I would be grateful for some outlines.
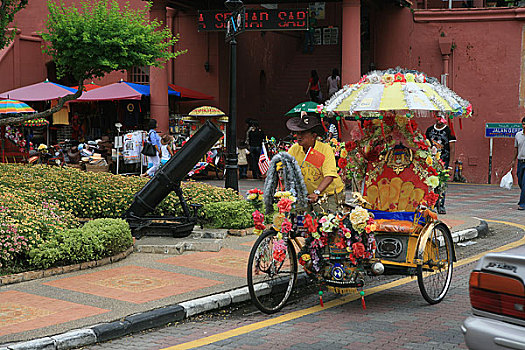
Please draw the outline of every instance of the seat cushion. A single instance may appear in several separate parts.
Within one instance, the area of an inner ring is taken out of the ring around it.
[[[422,225],[415,224],[411,221],[404,220],[386,219],[375,219],[375,223],[377,227],[375,232],[388,232],[405,233],[409,233],[416,232],[422,229]]]

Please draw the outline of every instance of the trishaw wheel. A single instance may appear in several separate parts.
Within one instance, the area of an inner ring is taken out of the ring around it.
[[[277,232],[273,230],[267,230],[257,239],[250,253],[247,270],[247,278],[249,291],[252,301],[259,310],[267,314],[272,314],[282,309],[289,298],[291,294],[297,279],[297,264],[296,253],[292,243],[285,241],[286,248],[284,252],[274,254],[274,245],[277,241]]]
[[[433,229],[429,237],[422,257],[423,265],[418,265],[417,270],[418,283],[420,291],[424,299],[430,304],[437,304],[443,300],[450,286],[453,270],[453,243],[447,227],[443,224],[438,224]]]

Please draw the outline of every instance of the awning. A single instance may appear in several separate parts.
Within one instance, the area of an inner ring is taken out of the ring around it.
[[[140,100],[144,96],[150,96],[150,86],[121,81],[116,83],[111,84],[83,93],[81,97],[75,101],[92,101],[115,100]],[[168,88],[168,95],[180,96],[180,93]]]
[[[215,96],[208,95],[191,89],[185,88],[181,86],[173,84],[168,84],[169,87],[175,91],[179,92],[180,94],[180,99],[183,100],[213,100]]]
[[[78,90],[71,88],[55,83],[47,81],[19,88],[5,92],[0,94],[0,98],[11,99],[22,101],[44,101],[56,99],[63,97],[67,95],[75,93]]]

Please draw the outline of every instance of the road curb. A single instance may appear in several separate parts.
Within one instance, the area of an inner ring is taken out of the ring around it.
[[[179,322],[192,316],[250,300],[250,295],[247,286],[228,291],[159,308],[128,316],[121,320],[93,325],[93,326],[75,330],[52,336],[45,337],[23,342],[0,345],[0,350],[67,350],[107,341],[149,329],[164,326],[175,322]],[[467,240],[488,233],[488,223],[480,219],[480,224],[474,228],[455,232],[452,234],[454,242]],[[299,274],[296,286],[306,285],[306,274]]]

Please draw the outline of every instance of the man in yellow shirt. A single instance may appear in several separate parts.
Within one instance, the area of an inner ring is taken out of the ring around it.
[[[308,115],[289,119],[286,124],[288,129],[296,133],[297,141],[288,151],[297,161],[301,169],[308,193],[308,200],[313,210],[318,212],[329,211],[333,212],[338,211],[340,206],[345,200],[344,185],[337,171],[334,153],[330,146],[320,141],[317,137],[323,135],[324,131],[317,117]]]

